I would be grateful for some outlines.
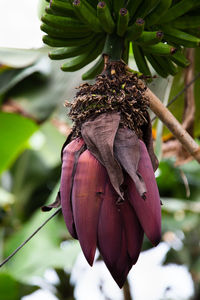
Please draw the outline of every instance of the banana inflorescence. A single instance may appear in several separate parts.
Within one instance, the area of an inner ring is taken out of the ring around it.
[[[128,62],[129,52],[129,45],[132,45],[133,54],[139,71],[147,76],[151,76],[149,63],[159,75],[166,78],[169,74],[174,75],[177,73],[178,67],[187,67],[189,62],[184,55],[184,47],[196,47],[200,46],[199,30],[200,24],[200,0],[143,0],[105,0],[100,2],[96,0],[45,0],[48,2],[45,13],[42,17],[42,21],[41,30],[46,33],[43,38],[44,43],[52,47],[57,47],[49,53],[50,58],[55,60],[64,59],[69,59],[60,67],[64,71],[76,71],[95,60],[94,64],[82,77],[84,80],[93,78],[103,70],[103,54],[107,54],[108,45],[107,47],[108,36],[117,36],[122,44],[122,51],[121,56],[126,63]]]

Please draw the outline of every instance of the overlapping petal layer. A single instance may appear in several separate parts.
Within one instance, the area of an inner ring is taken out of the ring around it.
[[[103,196],[105,191],[106,179],[106,170],[87,149],[86,151],[81,154],[79,158],[73,185],[72,196],[72,205],[73,213],[77,235],[86,259],[91,266],[93,263],[97,242],[97,230],[99,219],[100,208],[102,204]]]
[[[66,224],[73,237],[78,238],[84,254],[89,264],[92,265],[94,259],[96,247],[98,247],[104,261],[117,284],[122,287],[132,266],[137,261],[142,246],[144,231],[153,245],[157,245],[161,237],[161,212],[160,199],[152,165],[146,146],[133,132],[128,129],[123,128],[113,129],[112,144],[108,138],[104,139],[106,144],[108,139],[109,147],[105,147],[103,153],[101,150],[103,146],[103,137],[101,134],[101,141],[94,142],[92,131],[97,128],[96,123],[90,128],[88,122],[83,131],[86,138],[85,142],[81,139],[76,139],[66,146],[63,152],[63,160],[61,186],[60,192],[63,213]],[[115,175],[113,172],[111,177],[105,165],[107,160],[115,160],[121,165],[119,169],[123,176],[123,182],[119,187],[123,195],[123,199],[119,199],[119,191],[113,185]],[[95,154],[98,153],[97,158],[86,147],[87,143],[94,149],[96,146]],[[115,116],[106,114],[104,119],[112,121]],[[103,164],[98,159],[98,155],[102,158]],[[110,159],[108,153],[113,157]],[[95,139],[99,138],[95,134]]]
[[[141,174],[146,185],[147,190],[146,195],[146,199],[144,200],[141,198],[137,190],[134,182],[129,177],[126,182],[128,187],[128,199],[134,209],[143,228],[145,233],[153,245],[157,245],[160,241],[161,237],[161,209],[159,192],[157,186],[152,165],[150,158],[145,145],[141,140],[140,143],[141,148],[140,153],[140,160],[138,166],[138,172]]]
[[[83,139],[76,139],[67,145],[63,151],[62,162],[62,168],[61,179],[60,192],[62,211],[66,225],[72,237],[77,238],[77,236],[74,221],[73,213],[72,211],[71,194],[73,182],[73,176],[75,171],[76,159],[76,154],[78,154],[82,147],[83,147],[84,143]]]

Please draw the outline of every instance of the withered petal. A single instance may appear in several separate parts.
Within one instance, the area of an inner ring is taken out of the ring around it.
[[[62,156],[62,166],[61,179],[60,192],[62,211],[66,225],[72,237],[77,238],[77,236],[73,217],[71,199],[71,191],[73,182],[73,178],[74,166],[77,158],[76,155],[80,150],[83,147],[84,143],[83,139],[76,139],[71,142],[63,149]]]
[[[116,112],[112,113],[104,113],[100,115],[93,120],[86,121],[82,126],[81,131],[82,136],[84,140],[87,145],[87,147],[91,152],[97,159],[99,161],[104,165],[107,171],[112,185],[122,200],[123,196],[120,190],[120,186],[121,186],[124,180],[123,173],[121,167],[114,157],[113,149],[115,136],[119,126],[120,118],[120,114]]]
[[[61,203],[60,194],[60,190],[57,195],[56,200],[52,203],[48,205],[42,206],[42,211],[46,212],[51,210],[52,208],[56,208],[60,207]]]
[[[89,264],[92,265],[94,258],[96,249],[97,239],[97,230],[99,218],[100,208],[102,203],[102,199],[104,192],[106,181],[107,173],[105,169],[87,149],[85,152],[81,154],[79,158],[73,185],[72,196],[72,206],[76,230],[78,238],[84,254]]]
[[[120,211],[122,216],[125,235],[126,240],[127,250],[132,262],[133,265],[137,262],[142,246],[143,239],[144,233],[143,229],[140,224],[136,214],[134,210],[128,201],[126,200],[120,204]]]
[[[142,200],[136,188],[135,183],[131,179],[131,178],[127,176],[126,183],[128,187],[128,198],[135,211],[140,222],[143,228],[145,233],[153,245],[157,245],[160,241],[161,237],[161,211],[160,198],[158,189],[151,161],[145,145],[142,141],[140,141],[141,147],[141,155],[138,167],[138,170],[141,174],[145,182],[147,189],[146,200]]]
[[[138,165],[140,157],[140,145],[139,140],[135,132],[127,128],[119,128],[116,134],[114,142],[114,153],[116,158],[121,165],[124,169],[130,176],[135,183],[137,189],[142,198],[145,194],[146,192],[146,187],[144,182],[142,178],[139,174],[137,174]]]
[[[122,233],[123,227],[122,220],[120,212],[116,203],[118,196],[111,184],[107,175],[107,182],[104,195],[99,218],[98,231],[98,247],[101,254],[107,266],[111,266],[115,264],[118,259],[121,247]]]

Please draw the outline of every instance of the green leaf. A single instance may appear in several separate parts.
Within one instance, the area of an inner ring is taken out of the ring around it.
[[[32,121],[19,115],[8,113],[0,112],[0,138],[1,142],[0,153],[0,173],[1,173],[10,166],[19,154],[21,152],[27,147],[27,142],[30,137],[39,127]]]
[[[17,281],[10,275],[5,273],[0,273],[0,294],[2,299],[7,300],[14,300],[19,299],[19,285]]]
[[[39,72],[41,73],[45,71],[43,69],[41,66],[41,61],[38,62],[38,63],[32,66],[22,69],[10,69],[6,70],[0,74],[0,94],[1,96],[12,88],[17,84],[34,73]]]
[[[42,276],[47,268],[55,267],[71,269],[75,261],[76,257],[80,251],[80,247],[78,241],[69,241],[60,248],[61,239],[61,235],[64,231],[68,232],[62,219],[58,217],[50,221],[23,249],[21,249],[19,253],[6,264],[5,268],[15,277],[22,281],[27,283],[31,282],[33,276]],[[37,212],[34,217],[17,232],[6,242],[6,247],[5,256],[9,255],[13,251],[39,226],[49,217],[48,213]]]
[[[80,246],[78,241],[74,240],[66,240],[71,238],[70,237],[61,214],[51,220],[15,255],[3,268],[6,269],[16,278],[25,283],[31,282],[33,276],[42,276],[47,268],[65,268],[70,271],[80,250]],[[4,256],[6,257],[11,253],[25,240],[50,216],[52,212],[46,213],[39,211],[31,218],[16,231],[13,235],[9,237],[5,243],[4,252]],[[59,186],[57,185],[47,203],[54,201]],[[63,242],[64,237],[66,241]]]
[[[45,122],[36,133],[35,132],[29,140],[29,143],[32,149],[27,149],[17,160],[13,166],[11,172],[13,179],[12,191],[15,196],[15,212],[20,220],[28,220],[35,210],[44,205],[45,202],[52,189],[59,179],[60,175],[61,153],[62,146],[65,140],[65,138],[51,122]]]
[[[27,49],[9,48],[5,48],[1,47],[0,50],[0,64],[8,66],[12,68],[24,68],[31,65],[37,61],[41,56],[47,55],[48,51],[46,47],[38,49]]]
[[[68,101],[72,100],[76,93],[75,87],[79,86],[81,82],[81,72],[79,71],[72,75],[68,73],[61,72],[60,67],[60,63],[53,61],[52,63],[47,57],[43,61],[43,68],[49,68],[49,75],[45,80],[39,81],[32,78],[26,79],[26,84],[20,86],[20,89],[16,90],[12,90],[9,96],[29,114],[31,114],[36,120],[43,121],[47,119],[54,111],[59,109],[59,113],[69,122],[69,118],[67,118],[67,111],[64,105],[66,98]]]
[[[0,273],[0,296],[2,300],[17,300],[21,299],[21,297],[29,294],[37,290],[38,288],[38,287],[30,285],[26,285],[22,284],[19,282],[8,273]]]

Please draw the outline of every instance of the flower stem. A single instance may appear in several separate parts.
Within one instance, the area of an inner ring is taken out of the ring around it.
[[[129,283],[127,278],[126,280],[123,287],[124,300],[133,300],[133,299],[130,292],[130,288]]]
[[[149,98],[150,104],[150,108],[166,126],[172,133],[181,143],[186,150],[200,163],[200,147],[194,140],[181,125],[173,115],[163,104],[158,98],[148,87],[145,93],[148,98]]]

